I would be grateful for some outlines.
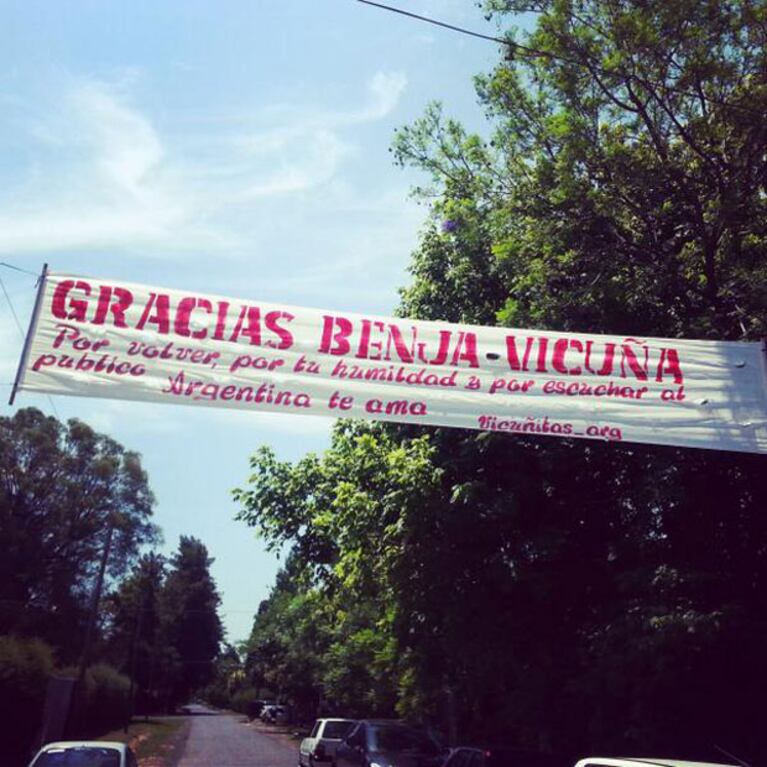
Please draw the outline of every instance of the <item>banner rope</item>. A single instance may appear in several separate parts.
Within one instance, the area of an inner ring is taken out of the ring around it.
[[[9,263],[5,262],[0,262],[0,266],[1,266],[23,273],[36,277],[40,276],[38,274],[29,270],[21,268]]]
[[[16,325],[22,339],[24,339],[24,332],[12,302],[9,294],[6,288],[4,281],[0,277],[0,287],[1,287]]]
[[[4,295],[23,343],[25,339],[25,335],[12,301],[2,278],[0,276],[0,286]],[[0,265],[13,269],[20,272],[25,272],[36,277],[39,275],[0,261]],[[56,418],[60,420],[60,416],[50,395],[45,395]]]

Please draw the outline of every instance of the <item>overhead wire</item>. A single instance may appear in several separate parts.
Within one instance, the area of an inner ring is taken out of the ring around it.
[[[0,286],[5,296],[6,301],[8,304],[11,313],[15,322],[17,328],[23,340],[25,335],[17,314],[14,307],[4,282],[0,276]]]
[[[592,73],[596,70],[600,75],[613,76],[617,74],[646,88],[658,89],[662,86],[657,83],[651,82],[631,72],[617,72],[609,70],[595,64],[589,65],[582,61],[548,51],[533,48],[506,38],[502,38],[484,34],[409,11],[372,0],[355,0],[357,2],[411,18],[469,36],[495,42],[505,46],[512,52],[519,51],[530,57],[547,58],[576,66]],[[699,100],[702,99],[718,105],[749,112],[755,111],[744,105],[726,101],[704,94],[674,87],[668,84],[663,84],[662,88],[669,92]],[[654,93],[654,98],[659,98]]]
[[[8,291],[2,277],[0,277],[0,288],[1,288],[14,320],[23,344],[26,342],[26,336]],[[29,274],[35,277],[39,277],[38,274],[5,262],[0,262],[0,265],[19,272]],[[55,416],[60,420],[60,416],[50,395],[45,395]],[[13,386],[15,384],[11,383],[7,385]]]
[[[409,17],[470,36],[495,42],[506,45],[516,45],[507,40],[491,36],[476,32],[444,22],[391,6],[386,5],[372,0],[358,0],[358,2]]]
[[[37,277],[38,273],[22,268],[6,262],[0,262],[0,266],[1,266],[23,273]]]

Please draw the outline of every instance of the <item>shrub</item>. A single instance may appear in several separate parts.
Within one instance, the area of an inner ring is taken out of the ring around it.
[[[26,756],[35,744],[35,737],[41,725],[47,682],[54,668],[53,649],[42,640],[0,636],[0,719],[6,732],[13,733],[13,737],[5,740],[4,749],[9,748],[12,752],[8,757],[10,761]]]
[[[123,724],[128,713],[130,686],[130,679],[108,664],[98,663],[88,668],[85,674],[83,687],[75,694],[68,728],[68,736],[73,738],[98,736]],[[77,676],[77,670],[73,668],[63,669],[64,675]]]
[[[238,713],[249,714],[253,704],[258,698],[258,691],[254,688],[245,688],[239,690],[232,695],[230,706],[233,710],[238,712]]]
[[[86,674],[86,712],[88,727],[96,733],[101,734],[120,725],[124,722],[128,709],[128,698],[130,690],[130,679],[106,663],[99,663],[90,667]]]
[[[218,708],[229,708],[231,704],[231,696],[226,686],[219,681],[219,682],[210,685],[201,691],[200,697],[205,701],[211,705]]]

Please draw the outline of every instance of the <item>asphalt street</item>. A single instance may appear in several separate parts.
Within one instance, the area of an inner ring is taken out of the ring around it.
[[[247,722],[244,717],[217,712],[200,705],[191,705],[190,710],[190,728],[178,767],[297,767],[297,746],[287,744],[277,736],[265,734]]]

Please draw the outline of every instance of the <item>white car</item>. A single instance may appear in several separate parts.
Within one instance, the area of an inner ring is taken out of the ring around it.
[[[287,706],[279,704],[273,704],[263,708],[260,718],[264,723],[280,725],[288,723],[290,717],[290,713]]]
[[[579,760],[574,767],[742,767],[742,765],[689,761],[661,758],[613,758],[594,757]]]
[[[270,722],[273,709],[275,709],[277,704],[268,704],[264,705],[261,711],[260,716],[261,721],[268,723]]]
[[[49,743],[42,747],[28,767],[137,767],[137,760],[132,750],[124,743],[104,741],[67,741]]]
[[[349,733],[355,724],[355,720],[335,718],[324,718],[316,720],[310,735],[301,742],[299,749],[299,767],[313,767],[320,762],[334,763],[337,746]]]

